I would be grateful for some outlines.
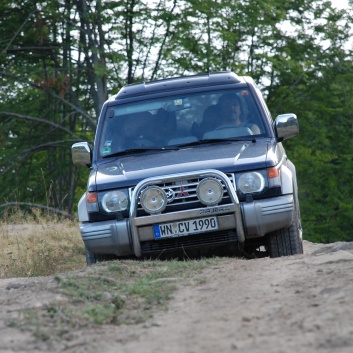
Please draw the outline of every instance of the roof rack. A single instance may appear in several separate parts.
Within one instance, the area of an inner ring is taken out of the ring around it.
[[[149,94],[167,90],[174,90],[182,88],[186,88],[208,86],[224,84],[232,84],[241,82],[240,77],[234,73],[227,71],[223,72],[211,72],[207,74],[199,74],[186,76],[182,76],[169,78],[146,82],[142,82],[130,84],[127,85],[122,88],[115,97],[115,100],[118,100],[135,96]]]

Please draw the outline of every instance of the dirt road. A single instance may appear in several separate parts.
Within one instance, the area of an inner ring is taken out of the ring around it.
[[[53,300],[59,300],[49,289],[55,284],[51,278],[43,278],[0,281],[0,352],[49,352],[90,353],[96,352],[113,353],[192,353],[245,352],[249,353],[266,352],[276,353],[327,352],[353,353],[353,243],[339,243],[328,245],[315,245],[305,241],[305,255],[274,259],[265,258],[252,260],[230,259],[218,267],[210,267],[203,272],[202,279],[195,285],[182,287],[176,292],[167,310],[158,312],[146,323],[138,325],[107,326],[83,329],[73,333],[71,342],[50,344],[34,340],[33,335],[7,325],[10,319],[18,316],[24,308],[43,305]]]

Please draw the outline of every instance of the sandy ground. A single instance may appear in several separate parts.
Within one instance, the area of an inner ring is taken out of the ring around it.
[[[20,315],[22,309],[42,305],[54,300],[61,300],[53,294],[54,282],[52,278],[32,278],[0,281],[0,352],[48,352],[91,353],[96,352],[117,353],[197,353],[238,352],[256,353],[317,352],[353,352],[353,243],[337,243],[329,245],[315,244],[304,242],[305,255],[273,259],[267,258],[251,260],[232,259],[219,266],[206,269],[202,274],[202,281],[192,286],[181,287],[175,294],[167,310],[158,312],[145,324],[125,326],[104,326],[99,328],[83,329],[74,333],[70,343],[49,346],[34,339],[33,335],[8,326],[6,322]]]

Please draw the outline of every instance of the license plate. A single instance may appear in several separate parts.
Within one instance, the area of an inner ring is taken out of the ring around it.
[[[183,236],[191,234],[195,234],[214,230],[218,230],[218,226],[217,217],[209,217],[205,218],[202,218],[175,222],[160,224],[153,225],[154,235],[155,239]]]

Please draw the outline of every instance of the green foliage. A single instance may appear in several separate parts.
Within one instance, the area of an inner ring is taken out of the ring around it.
[[[286,85],[281,86],[282,92],[288,92],[296,97],[285,99],[281,96],[281,111],[293,111],[298,115],[300,124],[300,135],[291,141],[286,142],[287,153],[296,165],[297,171],[301,209],[305,238],[312,241],[323,242],[331,242],[339,240],[352,241],[353,236],[350,230],[353,226],[352,209],[352,202],[353,186],[351,182],[353,177],[352,160],[353,145],[352,120],[352,102],[350,98],[352,90],[351,78],[352,68],[343,60],[333,68],[325,68],[324,76],[311,80],[310,91],[304,86],[298,85],[296,90],[291,92]]]
[[[89,267],[85,272],[79,272],[55,276],[55,292],[60,294],[60,302],[54,300],[43,307],[27,310],[20,320],[15,319],[8,325],[32,332],[38,340],[45,341],[59,338],[64,341],[73,339],[68,333],[75,329],[86,327],[98,329],[98,325],[114,325],[143,323],[151,316],[156,308],[163,309],[175,290],[180,285],[200,284],[200,273],[205,267],[214,266],[229,260],[220,258],[194,260],[180,261],[175,260],[165,261],[142,261],[124,260],[111,262]]]
[[[232,70],[242,75],[250,75],[256,80],[266,96],[273,117],[280,113],[293,112],[298,115],[301,129],[300,136],[286,143],[288,155],[297,166],[304,231],[306,239],[318,241],[350,240],[352,189],[348,183],[351,179],[352,131],[352,55],[346,44],[351,38],[352,13],[334,9],[329,1],[309,0],[251,0],[247,1],[217,0],[154,1],[140,0],[71,2],[20,0],[3,0],[0,5],[0,84],[3,88],[0,92],[0,204],[9,201],[22,201],[39,203],[73,212],[85,187],[88,171],[74,167],[71,162],[70,147],[76,141],[93,141],[98,116],[103,102],[124,84],[170,76],[221,70]]]

